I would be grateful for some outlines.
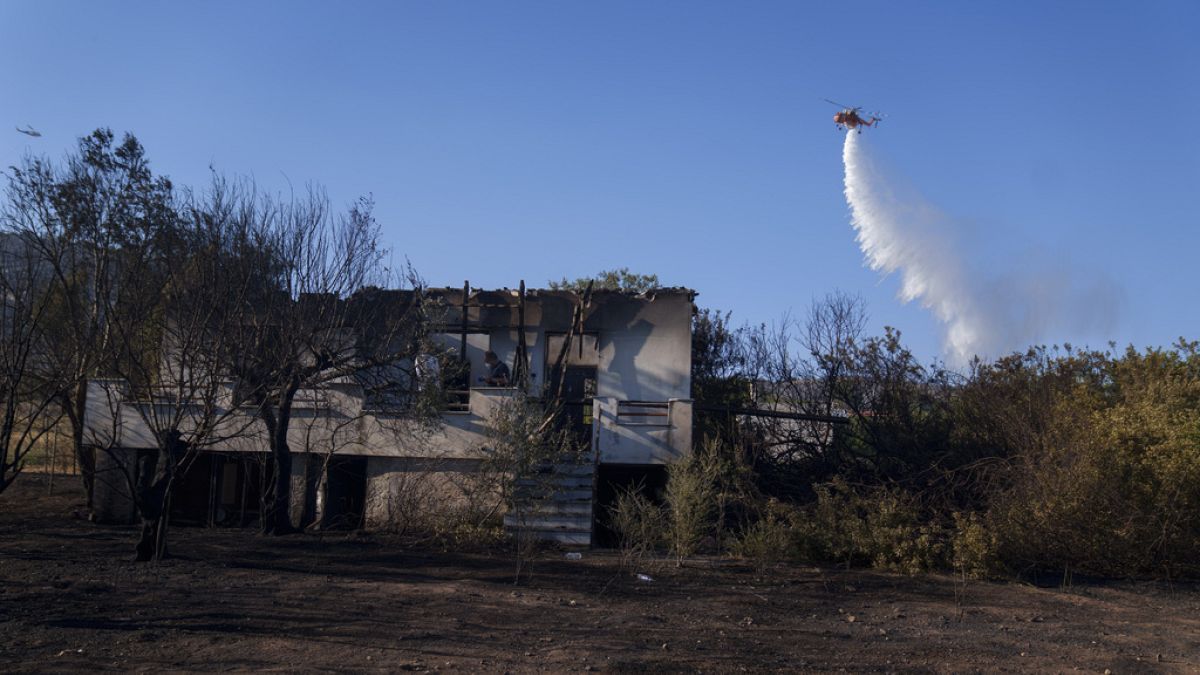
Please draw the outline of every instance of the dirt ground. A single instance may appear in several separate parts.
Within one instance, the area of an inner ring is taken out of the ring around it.
[[[1021,584],[959,583],[947,575],[909,577],[878,573],[781,566],[760,580],[751,568],[729,561],[697,560],[680,569],[662,563],[646,569],[650,583],[621,570],[612,552],[585,552],[579,562],[548,551],[534,562],[532,578],[515,585],[512,555],[468,555],[416,549],[393,538],[360,534],[263,538],[248,530],[173,529],[170,559],[154,565],[130,563],[133,529],[98,526],[73,516],[82,496],[72,481],[59,480],[52,496],[40,476],[26,476],[0,497],[0,669],[7,671],[159,670],[561,671],[819,671],[1200,672],[1200,586],[1156,583],[1076,583],[1070,590]]]

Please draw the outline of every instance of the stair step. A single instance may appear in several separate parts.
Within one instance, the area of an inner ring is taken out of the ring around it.
[[[554,489],[546,490],[530,487],[519,487],[515,492],[516,498],[523,501],[530,500],[564,502],[584,500],[591,502],[593,495],[590,485],[588,489]]]
[[[590,531],[547,531],[532,529],[527,531],[531,533],[536,539],[571,546],[589,547],[592,542],[592,536]]]
[[[563,515],[569,514],[590,517],[593,511],[592,501],[581,501],[566,502],[523,502],[519,503],[522,512],[540,514]]]
[[[555,472],[561,475],[590,476],[595,474],[595,464],[560,464],[555,466]]]
[[[515,485],[523,487],[570,487],[574,488],[591,487],[593,480],[591,476],[545,476],[547,477],[521,478],[516,480]]]
[[[538,466],[527,476],[516,481],[515,494],[520,514],[511,511],[504,516],[504,525],[510,530],[519,529],[542,541],[550,541],[571,546],[591,546],[592,529],[595,465],[588,463],[563,462]]]
[[[588,464],[581,465],[569,464],[548,464],[536,466],[531,468],[531,473],[539,475],[578,476],[591,476],[595,474],[595,469],[594,465]]]
[[[557,516],[538,514],[524,514],[519,517],[509,513],[504,518],[505,527],[516,527],[519,523],[536,530],[577,531],[590,532],[591,519],[589,515],[582,516],[572,515]]]

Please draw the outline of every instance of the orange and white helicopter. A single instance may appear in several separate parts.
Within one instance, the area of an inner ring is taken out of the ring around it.
[[[861,126],[871,127],[877,125],[881,120],[877,113],[870,116],[870,119],[865,119],[860,113],[862,107],[850,107],[833,101],[828,99],[822,99],[828,102],[843,109],[834,115],[833,120],[839,129],[856,129]],[[861,134],[861,128],[857,131]]]

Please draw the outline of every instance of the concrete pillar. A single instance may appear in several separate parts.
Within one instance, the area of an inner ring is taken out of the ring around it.
[[[396,482],[394,474],[400,467],[401,459],[388,457],[369,457],[367,461],[364,524],[365,529],[387,529],[397,524],[392,521],[395,516],[393,505],[396,498]]]
[[[594,462],[599,463],[604,461],[617,437],[614,432],[616,424],[617,410],[617,399],[613,397],[598,397],[593,397],[593,429],[592,438]]]
[[[669,423],[668,442],[674,452],[680,457],[690,454],[693,450],[693,399],[669,399],[668,404]]]

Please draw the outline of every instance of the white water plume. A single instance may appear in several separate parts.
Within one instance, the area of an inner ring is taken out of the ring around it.
[[[885,274],[900,274],[900,299],[905,302],[916,300],[932,312],[943,326],[943,348],[949,362],[961,366],[977,355],[988,359],[1050,337],[1063,338],[1099,330],[1107,331],[1113,322],[1117,295],[1111,284],[1101,279],[1081,284],[1074,274],[1053,270],[1049,263],[1036,269],[1029,259],[1014,261],[1007,269],[1024,268],[1021,272],[990,278],[981,275],[964,254],[971,249],[964,244],[965,224],[951,219],[911,189],[904,189],[888,178],[866,150],[859,133],[849,130],[844,144],[845,192],[859,244],[870,267]]]

